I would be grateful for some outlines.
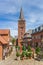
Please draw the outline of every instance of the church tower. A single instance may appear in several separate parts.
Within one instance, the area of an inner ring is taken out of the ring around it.
[[[18,45],[21,46],[21,42],[24,34],[25,32],[25,21],[22,9],[21,7],[20,14],[18,22]]]

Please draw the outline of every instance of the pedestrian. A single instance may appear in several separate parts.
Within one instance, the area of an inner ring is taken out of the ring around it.
[[[3,51],[3,60],[5,60],[5,48]]]

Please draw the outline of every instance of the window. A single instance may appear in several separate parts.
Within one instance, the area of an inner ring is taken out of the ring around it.
[[[38,39],[38,36],[36,36],[36,39]]]
[[[34,39],[34,37],[31,38]]]
[[[33,36],[32,39],[35,39],[35,36]]]
[[[41,31],[43,29],[41,26]]]
[[[43,35],[40,36],[42,40],[43,36]]]
[[[20,27],[21,30],[23,30],[23,27]]]
[[[38,39],[40,39],[40,36],[38,36]]]
[[[8,34],[0,34],[0,36],[8,36]]]
[[[23,35],[22,31],[21,34],[22,35]]]
[[[35,29],[35,32],[37,32],[37,29]]]
[[[32,33],[36,32],[34,31],[36,30],[32,30]]]
[[[38,31],[40,31],[40,27],[38,27]]]
[[[32,30],[32,33],[34,33],[34,30]]]

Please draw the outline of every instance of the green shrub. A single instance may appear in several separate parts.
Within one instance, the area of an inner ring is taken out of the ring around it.
[[[31,52],[32,51],[30,46],[28,46],[28,51]]]
[[[21,55],[21,57],[24,57],[25,55],[25,51],[23,51]]]
[[[19,57],[20,55],[19,51],[18,53],[17,51],[16,56]]]
[[[27,51],[26,52],[26,57],[29,57],[29,55]]]
[[[39,54],[41,50],[38,46],[35,51],[37,55],[38,54]]]
[[[26,51],[26,47],[24,45],[22,48],[23,51]]]

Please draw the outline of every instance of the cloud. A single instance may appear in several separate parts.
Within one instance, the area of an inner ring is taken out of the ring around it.
[[[5,0],[3,1],[4,0],[0,1],[0,13],[15,13],[19,11],[19,7],[21,6],[22,2],[22,0],[16,0],[18,1],[14,0]]]
[[[18,31],[16,30],[10,30],[11,34],[11,36],[15,37],[16,36],[18,35]]]
[[[17,27],[18,24],[16,22],[12,21],[8,22],[10,21],[5,22],[7,21],[3,22],[2,20],[0,23],[0,29],[10,29],[10,33],[12,37],[13,35],[13,37],[17,35],[18,35],[18,25]],[[3,23],[3,24],[2,25],[2,23]]]
[[[3,29],[7,28],[11,30],[11,35],[16,36],[14,35],[18,35],[18,22],[20,10],[21,6],[23,9],[24,17],[26,21],[26,30],[30,29],[31,27],[33,29],[34,28],[42,24],[43,24],[43,0],[0,0],[0,29],[1,29],[5,28]]]

